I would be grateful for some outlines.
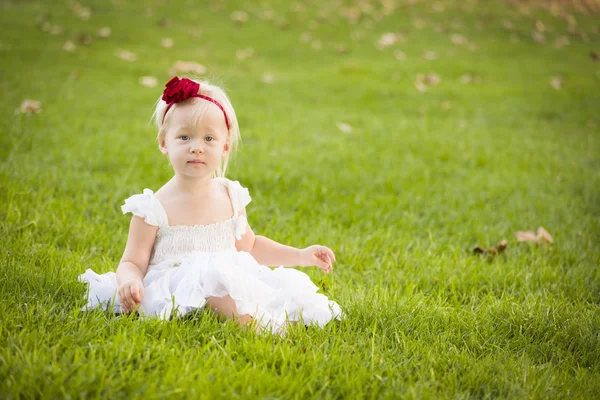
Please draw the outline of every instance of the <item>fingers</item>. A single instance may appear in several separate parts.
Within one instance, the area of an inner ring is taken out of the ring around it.
[[[118,292],[119,302],[122,309],[126,312],[130,312],[136,310],[141,303],[143,296],[143,288],[137,285],[124,285],[118,288]]]
[[[131,297],[136,304],[137,304],[141,303],[141,299],[139,287],[137,286],[133,286],[133,284],[130,288]]]
[[[323,246],[322,249],[325,254],[329,256],[330,259],[334,262],[336,262],[336,259],[334,254],[332,250],[327,247]]]
[[[316,261],[315,265],[319,266],[319,268],[321,268],[323,272],[327,274],[333,269],[331,260],[328,255],[324,254],[321,255],[316,257],[315,256]]]

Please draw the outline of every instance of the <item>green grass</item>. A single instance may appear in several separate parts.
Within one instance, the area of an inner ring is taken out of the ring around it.
[[[261,6],[225,1],[217,8],[186,2],[85,1],[92,11],[89,22],[78,19],[65,1],[6,1],[1,2],[0,81],[0,392],[4,398],[167,398],[600,398],[600,63],[590,59],[591,51],[600,52],[597,15],[575,15],[578,33],[570,34],[565,19],[534,9],[527,15],[494,1],[449,2],[443,12],[432,11],[432,2],[401,3],[396,12],[377,21],[365,14],[359,24],[347,24],[332,1],[296,13],[292,2],[273,2],[275,21],[259,20]],[[114,271],[124,248],[129,218],[119,212],[124,199],[146,187],[156,190],[171,177],[171,170],[157,148],[149,118],[175,60],[198,61],[227,87],[241,123],[243,143],[227,175],[250,188],[249,220],[257,233],[298,247],[319,243],[332,247],[339,258],[335,271],[326,277],[315,269],[304,270],[347,312],[346,320],[318,329],[294,329],[285,338],[252,335],[204,314],[165,323],[80,311],[86,288],[75,278],[86,269]],[[517,244],[513,232],[543,225],[555,237],[554,245]],[[491,246],[505,238],[510,242],[504,255],[491,260],[470,253],[474,245]],[[384,32],[403,32],[407,41],[379,51],[374,44]],[[442,81],[422,94],[413,86],[418,73],[437,73]],[[93,36],[93,42],[71,54],[61,50],[65,41],[74,40],[79,31]],[[43,112],[29,117],[14,113],[24,98],[42,101]],[[66,31],[57,37],[41,31],[35,19],[44,14]],[[550,30],[543,45],[531,39],[538,19]],[[134,51],[139,59],[131,64],[113,55],[119,48]],[[144,74],[158,77],[159,87],[146,89],[137,82]],[[477,49],[451,43],[450,33],[462,33]],[[250,14],[246,24],[233,23],[229,15],[240,8]],[[235,50],[253,46],[256,55],[241,62]],[[305,31],[322,44],[320,51],[300,39]],[[96,31],[105,25],[113,28],[110,38],[96,39]],[[570,44],[557,50],[553,41],[564,34]],[[565,80],[559,91],[549,84],[554,75]],[[337,130],[339,121],[353,125],[350,134]],[[437,51],[438,60],[423,60],[425,50]],[[466,85],[459,78],[468,72],[478,79]],[[164,36],[175,40],[172,49],[159,45]],[[393,53],[401,48],[408,58],[399,62]],[[274,76],[272,85],[261,82],[265,72]],[[514,21],[514,31],[503,28],[504,19]],[[418,17],[426,23],[420,30],[412,22]],[[339,54],[334,47],[345,44],[348,53]]]

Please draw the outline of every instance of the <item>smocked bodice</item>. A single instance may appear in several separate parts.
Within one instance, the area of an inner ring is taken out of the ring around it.
[[[191,252],[220,252],[237,251],[235,245],[236,239],[240,240],[245,232],[247,224],[246,216],[238,214],[251,200],[247,189],[242,187],[237,181],[233,181],[223,178],[214,178],[220,183],[226,186],[232,203],[234,215],[229,219],[211,224],[186,226],[182,225],[174,226],[169,225],[166,213],[161,203],[150,189],[144,189],[143,194],[136,194],[127,199],[122,207],[124,213],[130,212],[144,219],[146,223],[159,227],[151,256],[150,267],[155,266],[167,260],[178,259]]]
[[[159,228],[157,232],[156,240],[151,258],[150,265],[155,265],[167,260],[179,257],[184,254],[196,251],[205,252],[216,252],[237,251],[235,245],[235,226],[241,222],[236,220],[244,216],[235,216],[227,220],[207,225],[183,226],[168,226]]]

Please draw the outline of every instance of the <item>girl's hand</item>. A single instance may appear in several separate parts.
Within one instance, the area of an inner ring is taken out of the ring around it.
[[[313,266],[315,265],[321,268],[322,271],[327,274],[334,268],[332,264],[336,261],[335,256],[332,250],[325,246],[314,245],[301,250],[300,249],[299,260],[299,266]]]
[[[143,299],[144,295],[144,287],[142,282],[138,279],[132,279],[127,281],[120,285],[117,292],[119,300],[121,306],[125,312],[137,311],[137,309],[141,303]]]

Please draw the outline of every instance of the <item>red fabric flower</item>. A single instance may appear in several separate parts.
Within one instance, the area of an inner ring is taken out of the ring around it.
[[[179,79],[176,75],[165,85],[165,89],[163,93],[162,99],[168,104],[170,105],[184,101],[188,99],[197,95],[200,88],[199,84],[187,78]]]

